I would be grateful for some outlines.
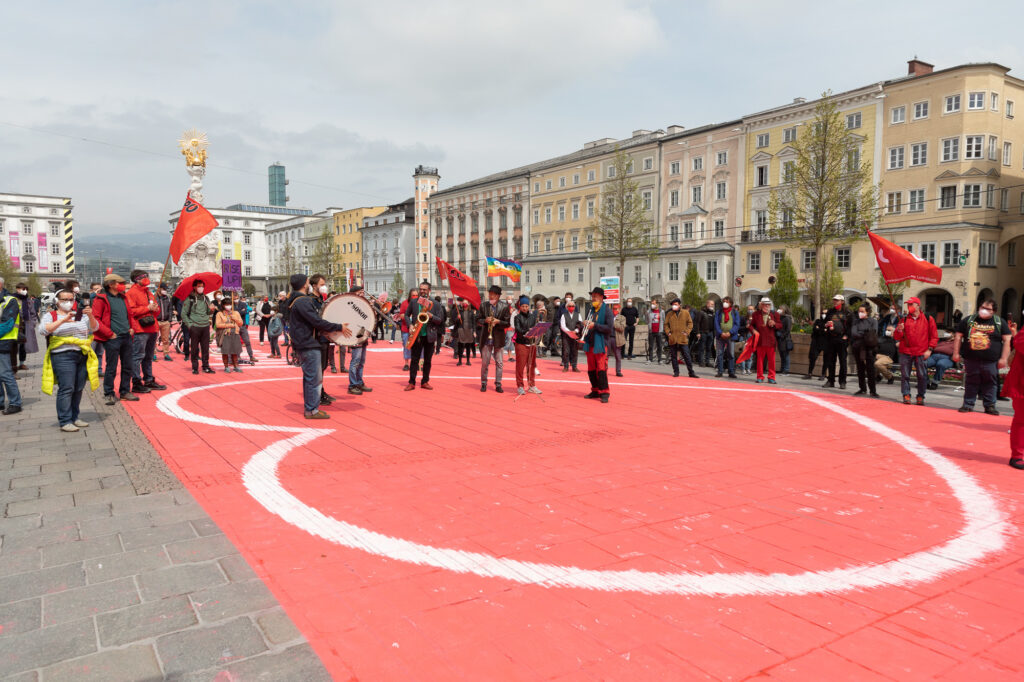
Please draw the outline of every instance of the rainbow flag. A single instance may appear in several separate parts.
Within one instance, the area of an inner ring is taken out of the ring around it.
[[[487,265],[487,277],[496,277],[505,276],[514,282],[519,282],[522,272],[522,268],[520,264],[512,260],[506,260],[493,257],[486,257]]]

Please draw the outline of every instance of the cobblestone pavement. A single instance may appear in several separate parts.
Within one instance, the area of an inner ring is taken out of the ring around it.
[[[149,680],[329,680],[320,661],[267,588],[194,498],[183,488],[121,406],[102,406],[99,391],[83,400],[82,418],[93,425],[74,434],[58,431],[53,397],[40,393],[40,356],[30,356],[30,370],[18,374],[25,410],[17,416],[0,417],[3,444],[0,461],[0,679],[22,681]]]

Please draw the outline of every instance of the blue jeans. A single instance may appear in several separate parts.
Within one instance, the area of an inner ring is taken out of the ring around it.
[[[11,356],[10,351],[6,351],[0,352],[0,390],[5,391],[7,406],[12,407],[20,407],[22,404],[21,395],[15,379],[11,362]]]
[[[925,397],[928,380],[926,364],[926,359],[922,356],[912,356],[900,353],[899,359],[901,374],[901,385],[902,395],[906,396],[910,396],[910,378],[911,366],[915,366],[917,373],[917,395],[921,397]]]
[[[119,393],[128,393],[131,389],[131,381],[133,372],[132,347],[132,337],[128,335],[114,337],[104,342],[104,349],[107,361],[104,376],[104,395],[115,395],[114,382],[117,375],[118,364],[120,361],[121,371]]]
[[[80,405],[83,392],[87,379],[87,371],[86,356],[76,348],[75,350],[51,353],[51,363],[58,388],[56,399],[56,407],[59,424],[63,426],[73,423],[79,419]]]
[[[102,342],[97,341],[93,341],[92,347],[97,356],[98,362],[98,374],[102,376],[103,374],[103,352],[104,346]]]
[[[133,358],[131,374],[136,383],[148,383],[154,381],[152,367],[158,334],[154,332],[149,333],[135,333],[132,342],[132,352]]]
[[[935,368],[935,383],[942,382],[944,372],[952,368],[954,364],[950,356],[934,352],[925,362],[926,368],[931,369]]]
[[[411,350],[407,347],[409,335],[409,332],[405,331],[401,332],[401,336],[403,347],[403,358],[407,364],[411,357]]]
[[[348,371],[349,377],[349,386],[362,386],[363,382],[363,369],[366,353],[366,345],[356,346],[351,348]]]
[[[299,351],[300,363],[302,370],[304,411],[307,415],[318,412],[323,382],[322,367],[323,355],[319,348]]]
[[[986,361],[964,358],[965,372],[965,388],[963,406],[973,407],[979,394],[985,407],[994,407],[996,403],[998,370],[997,361]]]
[[[732,348],[732,343],[731,339],[723,339],[719,336],[715,341],[717,353],[717,358],[716,363],[717,373],[721,374],[726,369],[730,375],[735,375],[735,359]]]

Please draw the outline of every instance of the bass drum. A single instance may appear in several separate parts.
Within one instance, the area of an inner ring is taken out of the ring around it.
[[[330,332],[322,335],[337,345],[349,347],[358,346],[370,339],[376,320],[376,316],[370,303],[360,294],[345,293],[332,296],[322,305],[321,316],[326,321],[339,324],[347,324],[351,335],[344,338],[340,332]]]

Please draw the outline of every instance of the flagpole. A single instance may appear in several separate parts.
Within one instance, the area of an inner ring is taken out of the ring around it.
[[[162,270],[161,275],[159,282],[160,285],[164,284],[166,272],[170,262],[171,256],[170,251],[169,251]]]

